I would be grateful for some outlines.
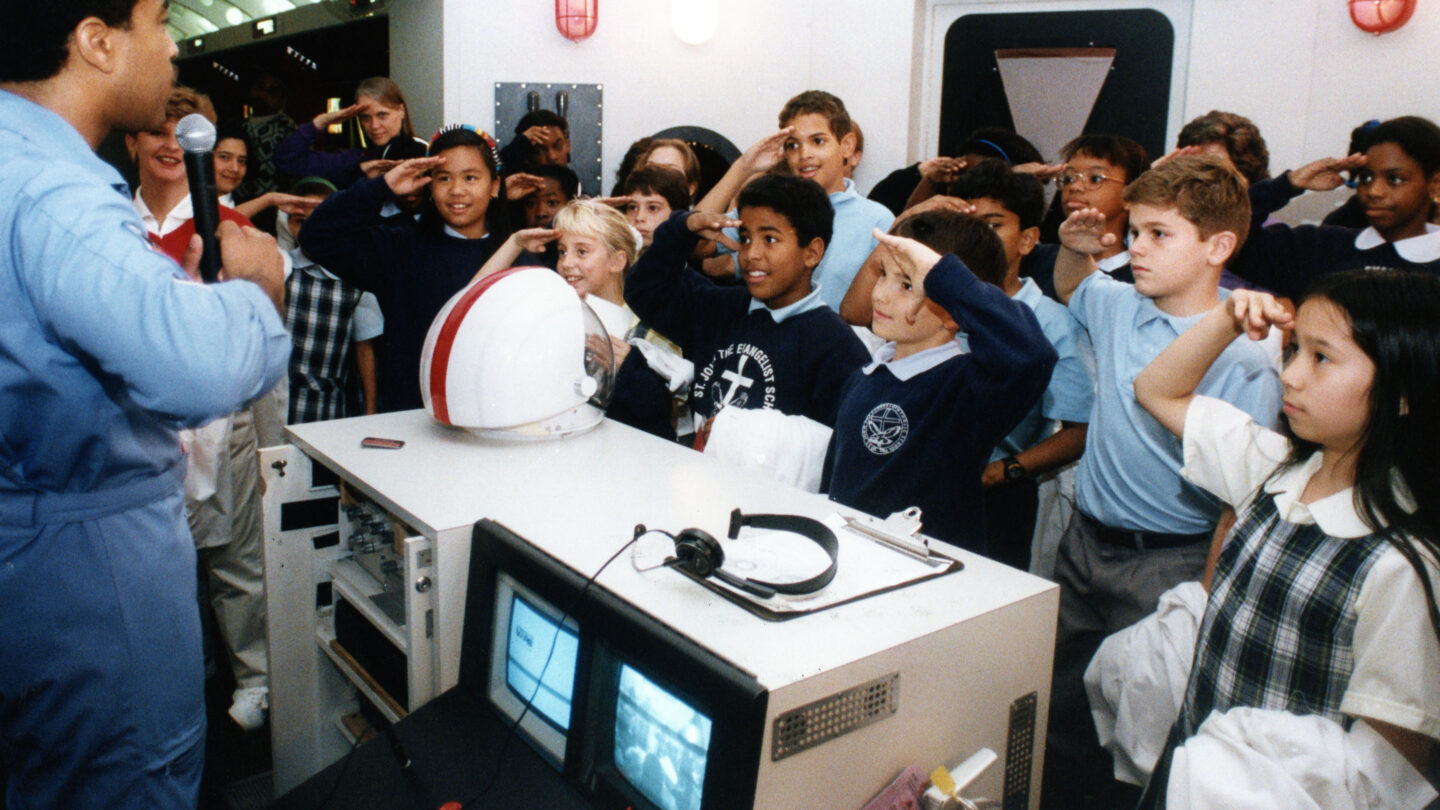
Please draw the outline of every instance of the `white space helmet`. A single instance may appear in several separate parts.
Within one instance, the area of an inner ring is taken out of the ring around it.
[[[589,430],[599,424],[613,391],[614,365],[609,339],[598,318],[563,279],[546,267],[517,267],[494,273],[460,291],[440,310],[427,335],[420,363],[420,382],[425,408],[439,422],[502,438],[556,438]]]

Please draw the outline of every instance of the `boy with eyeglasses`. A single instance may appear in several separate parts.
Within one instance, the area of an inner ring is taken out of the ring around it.
[[[1075,138],[1061,149],[1066,169],[1055,179],[1065,217],[1081,209],[1092,208],[1105,214],[1105,232],[1116,237],[1095,260],[1099,270],[1118,280],[1133,284],[1125,238],[1128,225],[1125,202],[1122,197],[1125,186],[1149,168],[1150,162],[1144,146],[1124,136],[1088,134]],[[1060,245],[1038,245],[1022,269],[1022,275],[1033,278],[1044,293],[1052,298],[1057,297],[1053,281],[1055,260]]]

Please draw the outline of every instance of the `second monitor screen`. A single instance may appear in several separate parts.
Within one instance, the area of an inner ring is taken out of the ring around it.
[[[712,726],[711,720],[628,665],[622,664],[620,669],[615,720],[614,761],[618,770],[632,786],[662,810],[699,810],[703,796],[704,779]]]

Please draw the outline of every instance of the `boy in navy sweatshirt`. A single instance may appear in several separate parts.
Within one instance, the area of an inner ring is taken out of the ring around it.
[[[642,254],[626,280],[625,299],[643,321],[674,341],[696,365],[690,403],[698,422],[708,422],[722,407],[767,408],[831,425],[842,382],[865,362],[868,355],[857,337],[811,286],[811,275],[823,256],[832,231],[832,211],[826,194],[813,180],[768,174],[755,180],[739,194],[738,221],[717,213],[679,211],[655,231],[651,247]],[[720,287],[685,266],[700,237],[730,242],[721,229],[739,226],[739,244],[731,244],[739,253],[746,288]]]
[[[832,499],[882,518],[913,505],[922,508],[923,533],[983,554],[987,551],[981,478],[993,450],[1032,408],[1045,389],[1058,356],[1029,307],[1011,298],[998,285],[1004,280],[1007,264],[1003,244],[986,223],[971,215],[936,209],[903,219],[890,235],[880,234],[880,276],[872,292],[872,330],[888,342],[876,350],[874,362],[849,377],[842,392],[823,483]],[[955,336],[963,322],[971,351],[964,354]]]

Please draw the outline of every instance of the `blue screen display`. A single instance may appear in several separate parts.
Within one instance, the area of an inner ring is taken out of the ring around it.
[[[568,730],[578,657],[578,636],[571,630],[538,610],[517,594],[512,599],[506,649],[506,685],[545,720],[563,730]]]
[[[712,727],[712,720],[627,665],[621,664],[616,705],[614,755],[616,767],[635,789],[663,810],[699,810],[703,796],[704,779]]]

